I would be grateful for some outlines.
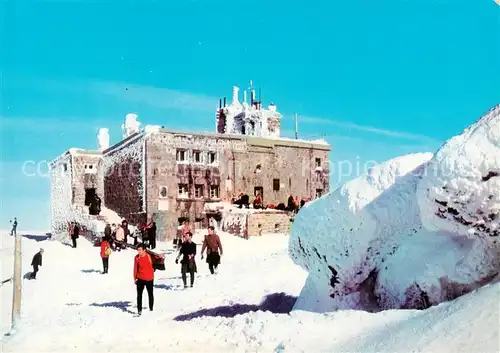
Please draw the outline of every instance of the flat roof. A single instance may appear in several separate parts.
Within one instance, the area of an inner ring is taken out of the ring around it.
[[[58,161],[68,156],[81,155],[85,155],[102,156],[102,152],[97,150],[90,150],[75,148],[70,148],[54,159],[48,164],[52,165],[54,164]]]
[[[266,147],[282,146],[286,147],[309,148],[318,149],[327,151],[331,151],[331,146],[325,141],[304,140],[281,137],[262,137],[243,135],[224,134],[204,132],[186,132],[168,129],[166,128],[160,128],[157,133],[168,133],[178,135],[188,136],[189,135],[234,140],[246,141],[248,145]]]

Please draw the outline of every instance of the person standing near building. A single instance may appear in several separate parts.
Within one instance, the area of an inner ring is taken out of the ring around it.
[[[208,235],[205,236],[202,247],[201,254],[201,259],[204,259],[203,255],[206,248],[207,250],[207,259],[206,261],[209,265],[209,269],[212,275],[217,272],[217,268],[220,263],[220,258],[223,254],[223,250],[221,242],[219,236],[216,234],[213,226],[208,226]],[[220,249],[220,254],[218,253]]]
[[[148,222],[146,226],[147,237],[149,241],[150,250],[151,249],[155,249],[156,247],[156,230],[157,232],[156,224],[154,221],[152,216],[148,217]]]
[[[10,233],[11,236],[16,236],[17,234],[17,224],[18,226],[17,218],[15,217],[13,222],[11,221],[10,221],[12,224],[12,229]]]
[[[37,272],[39,271],[39,267],[43,266],[42,265],[42,257],[44,250],[45,249],[40,248],[39,252],[34,255],[31,265],[33,266],[33,271],[31,274],[30,279],[36,279]]]
[[[185,240],[182,244],[178,255],[175,261],[177,265],[179,257],[183,257],[181,261],[181,272],[184,288],[187,288],[187,274],[189,271],[190,277],[190,285],[192,288],[194,284],[195,274],[197,271],[195,259],[196,253],[196,244],[192,240],[192,232],[188,232],[184,236]]]
[[[72,246],[73,248],[77,248],[77,240],[79,237],[79,232],[80,230],[77,222],[72,222],[70,228],[70,234],[72,241]]]
[[[101,241],[100,250],[100,255],[102,259],[103,267],[103,274],[107,274],[108,273],[109,263],[109,257],[112,251],[111,249],[110,238],[109,236],[105,235],[102,242]]]
[[[128,236],[130,235],[130,231],[128,227],[128,222],[127,220],[123,220],[122,222],[122,226],[124,233],[124,243],[127,244],[128,244]]]
[[[134,262],[134,280],[136,285],[137,293],[137,305],[138,315],[140,316],[142,312],[142,299],[144,288],[148,291],[149,307],[150,311],[153,311],[154,299],[153,291],[154,281],[154,272],[152,260],[151,256],[147,253],[146,248],[144,244],[139,244],[137,248],[138,253],[135,257]]]
[[[116,242],[116,249],[117,251],[121,251],[122,248],[126,248],[125,247],[123,243],[125,238],[125,233],[123,228],[121,224],[118,224],[115,236]]]

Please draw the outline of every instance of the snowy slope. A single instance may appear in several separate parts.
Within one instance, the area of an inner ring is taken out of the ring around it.
[[[491,281],[500,271],[500,248],[497,240],[500,214],[500,108],[496,107],[460,135],[449,140],[436,154],[415,154],[394,159],[372,168],[369,172],[310,204],[300,211],[294,222],[290,244],[290,253],[295,262],[308,271],[309,275],[295,308],[322,312],[343,308],[362,308],[369,310],[396,308],[425,308],[462,295]]]
[[[44,263],[37,281],[24,281],[22,326],[15,336],[8,338],[2,336],[3,352],[162,352],[357,352],[498,352],[498,306],[499,284],[490,285],[455,301],[437,306],[425,311],[394,310],[373,314],[362,311],[343,311],[326,314],[297,311],[287,314],[276,314],[262,310],[289,311],[294,299],[280,293],[297,295],[307,275],[287,257],[287,237],[267,237],[245,240],[223,234],[222,239],[225,249],[221,271],[216,277],[208,276],[206,266],[198,257],[199,276],[193,290],[179,290],[179,268],[172,263],[174,255],[167,255],[168,270],[157,274],[155,293],[157,306],[153,313],[145,312],[141,318],[133,317],[135,294],[132,281],[131,264],[134,252],[130,251],[112,254],[109,277],[93,272],[100,269],[99,251],[83,239],[76,250],[57,242],[23,239],[23,273],[28,271],[31,257],[41,245],[45,249]],[[3,334],[9,325],[12,283],[1,286],[2,310],[1,324]],[[13,239],[3,233],[2,238],[2,254],[12,254]],[[12,256],[2,256],[2,267],[11,268]],[[274,298],[259,306],[265,296],[274,293]],[[168,244],[160,245],[168,253]]]

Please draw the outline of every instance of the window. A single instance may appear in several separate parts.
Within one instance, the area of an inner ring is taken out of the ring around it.
[[[203,185],[195,185],[195,198],[203,198],[204,194],[203,196]]]
[[[202,155],[200,151],[193,151],[193,161],[196,163],[202,163]]]
[[[89,174],[93,174],[97,172],[97,171],[94,167],[94,165],[90,164],[85,164],[84,167],[85,173]]]
[[[178,162],[182,162],[187,160],[187,154],[185,150],[181,150],[179,148],[176,152],[176,161]]]
[[[321,167],[321,158],[315,158],[315,166],[316,168]]]
[[[178,187],[178,197],[183,198],[188,198],[188,185],[186,184],[179,184]]]
[[[214,185],[210,186],[210,198],[214,199],[218,199],[219,197],[219,186],[217,185]]]
[[[322,195],[323,190],[321,189],[316,189],[316,198],[320,198]]]
[[[67,162],[66,164],[65,162],[62,166],[64,172],[67,172],[68,168]]]
[[[209,152],[208,155],[208,163],[210,164],[214,164],[216,162],[217,158],[216,158],[217,156],[215,152]]]
[[[280,189],[280,180],[278,179],[273,179],[273,191],[279,191]]]
[[[291,189],[292,188],[292,184],[291,177],[289,177],[289,188]]]
[[[159,197],[162,198],[167,198],[168,194],[167,189],[168,188],[164,186],[160,186]]]

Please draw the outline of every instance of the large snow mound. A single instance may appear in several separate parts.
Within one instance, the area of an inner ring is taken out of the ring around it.
[[[500,272],[500,257],[498,244],[500,203],[500,107],[498,105],[460,135],[451,139],[434,155],[430,153],[409,155],[390,160],[369,170],[367,174],[356,179],[304,207],[295,218],[289,245],[289,252],[294,261],[308,271],[309,277],[294,308],[321,312],[345,308],[361,308],[367,310],[398,308],[425,308],[457,297],[491,281]]]

